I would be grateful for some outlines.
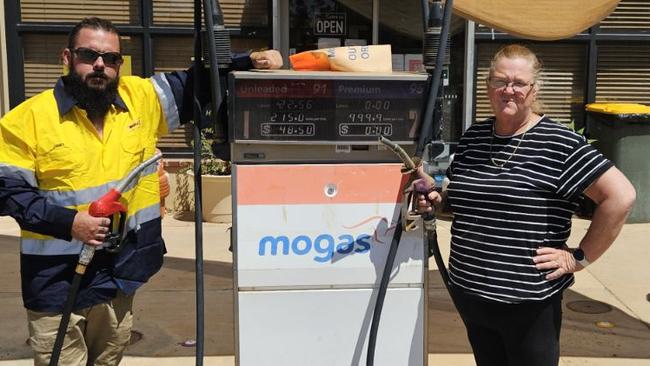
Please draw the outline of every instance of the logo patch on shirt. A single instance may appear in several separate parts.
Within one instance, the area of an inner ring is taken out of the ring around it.
[[[140,128],[142,125],[142,124],[141,120],[134,120],[136,121],[132,121],[127,127],[129,131],[133,131]]]

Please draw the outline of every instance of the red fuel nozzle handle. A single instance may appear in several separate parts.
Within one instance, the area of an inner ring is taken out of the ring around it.
[[[90,204],[89,210],[89,214],[94,217],[111,217],[115,214],[121,212],[126,212],[126,207],[119,202],[119,198],[121,197],[121,193],[113,188],[98,200],[94,201]]]
[[[89,214],[94,217],[106,217],[110,219],[110,228],[104,239],[104,249],[111,253],[118,253],[121,249],[121,245],[122,233],[124,229],[125,221],[127,210],[125,206],[119,202],[121,194],[118,188],[113,188],[98,200],[92,202],[89,208]],[[114,219],[117,214],[119,218],[119,224],[117,230],[115,232]]]
[[[117,190],[113,188],[99,199],[91,203],[89,209],[89,214],[94,217],[106,217],[111,219],[111,227],[113,222],[113,215],[120,213],[125,214],[126,212],[126,207],[119,202],[119,198],[121,197],[121,193]],[[88,244],[84,244],[78,260],[78,264],[75,270],[77,273],[83,275],[87,266],[93,258],[96,248],[93,246]]]

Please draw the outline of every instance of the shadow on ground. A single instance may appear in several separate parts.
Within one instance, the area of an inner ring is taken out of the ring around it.
[[[194,355],[195,348],[182,346],[183,341],[195,339],[195,281],[193,260],[168,257],[161,272],[139,291],[134,303],[135,321],[134,330],[143,333],[143,338],[129,347],[127,354],[134,356],[162,357]],[[606,312],[593,314],[577,312],[568,308],[567,303],[592,300],[570,290],[565,292],[564,323],[562,334],[562,356],[645,358],[650,358],[650,325],[629,316],[618,308],[592,304],[587,310],[602,309]],[[19,271],[19,246],[17,237],[0,235],[0,295],[0,323],[3,329],[0,333],[0,360],[11,360],[31,357],[31,351],[25,343],[27,336],[24,311],[20,294]],[[230,355],[235,354],[234,337],[234,308],[232,263],[206,260],[204,267],[205,273],[205,356]],[[436,271],[429,271],[428,331],[428,352],[433,353],[471,353],[463,326]],[[597,322],[607,322],[616,326],[612,328],[597,327]]]
[[[618,308],[593,300],[571,290],[564,292],[563,309],[563,324],[561,334],[561,356],[596,357],[612,357],[650,359],[650,325],[627,314]],[[428,349],[429,353],[471,353],[462,322],[456,311],[437,271],[429,271],[429,304]],[[615,326],[610,329],[604,326]]]

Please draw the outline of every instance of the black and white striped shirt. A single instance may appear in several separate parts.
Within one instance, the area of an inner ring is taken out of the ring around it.
[[[586,142],[583,137],[543,116],[540,121],[525,133],[515,136],[503,137],[493,134],[494,118],[471,126],[460,140],[455,157],[447,173],[451,181],[448,187],[448,200],[453,213],[451,252],[449,264],[452,284],[464,291],[490,300],[511,303],[545,299],[573,284],[573,274],[551,281],[544,278],[549,272],[536,270],[532,259],[537,248],[544,246],[559,248],[565,245],[570,233],[572,215],[578,205],[577,201],[583,191],[613,164]]]

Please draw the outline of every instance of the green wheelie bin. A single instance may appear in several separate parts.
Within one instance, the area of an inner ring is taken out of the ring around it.
[[[637,196],[636,204],[627,221],[629,223],[643,223],[650,222],[650,106],[637,104],[594,103],[586,106],[588,112],[587,133],[589,138],[597,140],[593,145],[617,166],[632,183],[636,190]]]

